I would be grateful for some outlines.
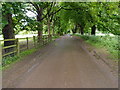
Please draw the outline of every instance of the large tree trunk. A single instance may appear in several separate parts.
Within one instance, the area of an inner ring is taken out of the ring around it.
[[[42,31],[40,30],[38,30],[38,42],[40,42],[42,37]]]
[[[42,19],[42,8],[39,8],[39,10],[37,10],[37,15],[38,13],[37,17],[37,21],[40,22],[37,29],[38,29],[38,42],[40,42],[41,41],[43,28],[42,22],[41,17]]]
[[[5,39],[15,39],[15,37],[14,30],[12,24],[13,24],[12,17],[12,13],[11,15],[10,13],[6,15],[6,19],[8,22],[7,26],[6,24],[5,26],[2,30],[4,40]],[[14,45],[15,41],[4,41],[4,46],[7,46]],[[9,49],[5,49],[5,51],[6,53],[11,51],[15,48],[7,48]]]
[[[95,35],[96,33],[96,26],[94,24],[91,28],[92,32],[91,30],[91,35]]]

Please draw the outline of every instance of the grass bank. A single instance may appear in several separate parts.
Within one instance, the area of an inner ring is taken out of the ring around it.
[[[3,58],[2,62],[3,61],[5,65],[2,66],[2,70],[9,68],[10,66],[17,62],[21,60],[28,55],[29,55],[35,52],[36,50],[37,52],[37,48],[31,48],[33,49],[26,50],[22,52],[21,52],[19,56],[15,56],[11,57],[12,56],[5,58]]]
[[[114,60],[118,60],[118,56],[119,48],[118,36],[107,36],[109,35],[103,36],[95,36],[81,35],[76,35],[79,36],[83,39],[84,39],[86,43],[88,43],[93,46],[97,48],[103,48],[107,50],[109,52],[110,56],[109,58],[113,59]]]

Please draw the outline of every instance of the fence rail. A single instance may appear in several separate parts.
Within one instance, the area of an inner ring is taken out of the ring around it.
[[[37,36],[23,38],[21,38],[10,39],[0,40],[0,48],[1,46],[0,51],[0,57],[2,57],[3,58],[8,56],[12,54],[12,55],[16,55],[19,56],[20,55],[20,51],[21,52],[26,49],[26,50],[34,47],[35,48],[39,46],[41,46],[45,45],[51,41],[55,39],[52,38],[58,36],[56,35],[53,36],[43,35],[39,41]],[[14,44],[13,45],[5,46],[4,45],[5,40],[6,41],[14,41]],[[10,49],[11,48],[15,48],[13,50],[6,53],[5,50],[6,49]],[[24,40],[25,39],[27,40]],[[4,43],[1,43],[2,42]]]

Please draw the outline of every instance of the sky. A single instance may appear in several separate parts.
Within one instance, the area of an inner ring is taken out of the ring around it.
[[[27,11],[26,15],[29,17],[36,17],[36,16],[33,12],[29,11]]]

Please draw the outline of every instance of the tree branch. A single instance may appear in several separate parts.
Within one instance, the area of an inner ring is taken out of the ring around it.
[[[32,2],[28,2],[31,4],[37,9],[35,10],[39,10],[39,9],[38,5]]]

